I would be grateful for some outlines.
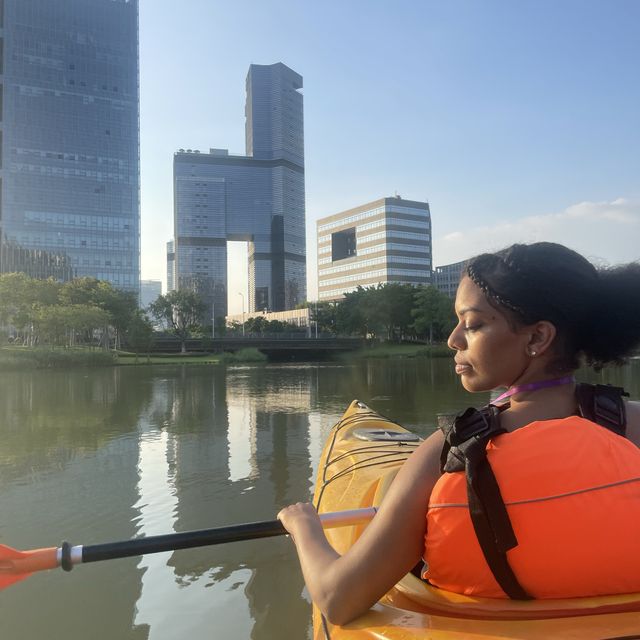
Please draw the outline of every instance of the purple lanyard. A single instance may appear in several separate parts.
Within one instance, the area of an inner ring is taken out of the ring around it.
[[[525,391],[532,391],[550,387],[573,383],[576,379],[572,376],[566,376],[566,377],[550,380],[546,380],[520,385],[510,388],[493,401],[491,404],[495,404],[518,393]]]

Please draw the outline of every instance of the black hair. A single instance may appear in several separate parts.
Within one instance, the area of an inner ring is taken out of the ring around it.
[[[514,324],[531,324],[543,320],[551,321],[558,333],[553,345],[557,357],[552,364],[554,370],[561,372],[575,370],[583,361],[597,370],[608,364],[622,364],[640,343],[640,263],[635,262],[615,267],[597,268],[581,255],[563,245],[545,242],[530,244],[516,244],[498,252],[482,254],[468,261],[464,273],[485,293],[491,305],[503,311]]]

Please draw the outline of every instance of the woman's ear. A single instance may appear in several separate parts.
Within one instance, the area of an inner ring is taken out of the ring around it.
[[[533,357],[541,355],[549,350],[556,336],[557,331],[554,325],[548,321],[540,321],[529,327],[530,336],[527,346],[527,354]]]

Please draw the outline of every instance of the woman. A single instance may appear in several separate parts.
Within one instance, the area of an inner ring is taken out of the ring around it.
[[[621,363],[640,343],[640,265],[634,263],[617,269],[597,270],[582,256],[558,244],[540,243],[531,245],[515,245],[496,254],[483,254],[470,261],[458,289],[455,305],[458,323],[447,341],[455,353],[455,369],[467,391],[484,392],[506,386],[509,401],[487,412],[503,434],[484,432],[483,450],[499,486],[497,512],[507,504],[506,527],[515,538],[497,553],[506,571],[516,575],[513,597],[549,597],[587,595],[571,584],[568,593],[546,593],[541,585],[553,581],[566,587],[562,572],[570,574],[578,566],[593,566],[600,540],[595,542],[585,558],[583,546],[570,538],[572,522],[586,499],[585,515],[592,512],[594,495],[608,513],[597,513],[600,526],[583,532],[583,537],[606,528],[610,503],[617,507],[616,518],[628,519],[616,528],[627,533],[624,545],[636,545],[635,558],[640,554],[640,403],[621,400],[612,420],[625,422],[625,437],[575,414],[585,415],[571,373],[583,362],[598,368],[609,363]],[[482,527],[469,517],[470,507],[446,501],[466,488],[465,475],[457,469],[441,474],[440,457],[460,444],[438,431],[425,440],[400,471],[374,520],[345,556],[339,556],[327,542],[313,506],[304,503],[284,508],[278,516],[295,542],[307,586],[314,602],[333,623],[344,624],[367,610],[423,557],[429,563],[424,576],[437,586],[492,597],[505,597],[508,592],[478,539],[468,531],[480,534]],[[600,574],[626,573],[628,580],[605,587],[617,592],[640,591],[640,571],[629,566],[629,550],[609,544],[608,565],[597,567]],[[559,543],[538,542],[527,533],[541,504],[557,507],[564,521],[552,523]],[[563,479],[593,468],[602,456],[605,474],[622,467],[622,476],[603,480],[588,478],[592,485],[564,490]],[[553,554],[553,562],[571,561],[550,573],[545,565],[539,572],[536,564],[549,547],[559,546],[563,552]],[[548,441],[554,443],[549,458],[530,460],[521,454]],[[511,485],[530,490],[545,485],[539,494],[511,501]],[[612,496],[601,489],[603,484],[628,493]],[[567,509],[563,494],[570,494],[570,518],[562,516]],[[515,454],[518,463],[509,469],[509,461]],[[463,429],[464,415],[453,426]],[[459,546],[446,546],[449,540],[458,541]],[[576,441],[582,448],[574,456]]]

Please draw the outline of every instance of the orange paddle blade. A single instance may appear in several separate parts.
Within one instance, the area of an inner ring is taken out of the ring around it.
[[[0,590],[5,588],[16,582],[28,577],[32,572],[56,568],[58,565],[56,547],[24,551],[19,551],[4,545],[0,545]]]

